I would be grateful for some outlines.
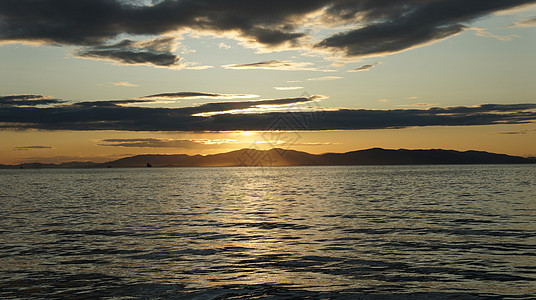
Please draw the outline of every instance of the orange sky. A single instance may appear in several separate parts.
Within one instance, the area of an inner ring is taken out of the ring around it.
[[[268,149],[274,147],[305,151],[310,153],[343,152],[378,147],[393,149],[401,148],[412,149],[429,149],[478,150],[522,156],[536,156],[536,126],[532,124],[525,125],[475,126],[470,128],[462,127],[435,127],[379,130],[302,132],[246,132],[224,133],[167,133],[100,131],[40,131],[36,130],[18,131],[5,131],[1,133],[5,142],[0,147],[1,164],[15,164],[34,161],[45,162],[86,161],[103,162],[127,156],[142,154],[204,154],[219,153],[244,148]],[[149,137],[166,141],[183,140],[198,141],[184,148],[125,147],[117,146],[103,146],[105,139],[141,139]],[[45,145],[52,148],[25,148],[23,147]]]

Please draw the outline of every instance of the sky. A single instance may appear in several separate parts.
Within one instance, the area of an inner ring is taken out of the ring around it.
[[[0,0],[0,165],[30,162],[105,161],[140,154],[211,154],[245,148],[268,149],[276,147],[317,153],[343,152],[376,147],[383,148],[477,150],[523,156],[536,156],[536,0],[386,0],[263,1],[247,0]]]

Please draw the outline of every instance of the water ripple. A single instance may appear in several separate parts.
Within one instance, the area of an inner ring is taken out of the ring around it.
[[[379,299],[394,298],[417,299],[536,299],[536,168],[532,166],[384,166],[374,167],[205,168],[71,170],[0,170],[0,286],[0,298],[221,299]]]

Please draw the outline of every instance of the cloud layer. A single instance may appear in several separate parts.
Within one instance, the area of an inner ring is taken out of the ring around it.
[[[13,151],[20,151],[35,150],[52,149],[53,149],[52,147],[48,146],[21,146],[19,147],[13,147]]]
[[[79,102],[67,104],[57,100],[47,106],[19,105],[18,101],[23,101],[31,96],[35,99],[47,99],[47,97],[32,95],[13,95],[2,97],[4,103],[0,107],[0,128],[7,129],[83,130],[155,131],[207,131],[288,130],[292,131],[303,130],[348,130],[402,128],[418,126],[463,126],[509,124],[522,124],[536,122],[536,104],[485,104],[477,106],[439,107],[424,109],[404,109],[382,110],[358,109],[327,109],[317,108],[306,110],[292,110],[293,106],[304,105],[323,99],[319,96],[260,100],[209,103],[197,106],[178,108],[157,108],[136,106],[137,103],[147,103],[155,100],[114,100]],[[262,114],[264,108],[279,108],[278,111],[268,110]]]
[[[7,96],[0,96],[0,107],[5,106],[27,106],[46,105],[63,103],[64,101],[57,99],[53,99],[53,98],[40,95],[11,95]]]
[[[51,44],[84,46],[78,54],[85,57],[111,59],[123,63],[149,63],[161,66],[176,65],[179,59],[167,49],[155,49],[153,43],[163,41],[158,38],[144,42],[127,39],[117,42],[118,37],[127,35],[156,37],[188,30],[216,34],[227,34],[247,43],[266,48],[315,48],[320,50],[340,52],[348,56],[368,56],[394,53],[443,39],[463,31],[471,21],[491,13],[535,2],[535,0],[426,0],[391,0],[387,1],[367,0],[311,0],[277,1],[253,0],[243,1],[199,0],[159,0],[143,6],[138,1],[116,0],[1,0],[0,5],[0,41],[42,42]],[[316,41],[309,34],[312,27],[330,29],[345,28],[349,30],[322,37]],[[532,23],[528,21],[518,26]]]
[[[311,67],[312,63],[306,62],[295,62],[283,60],[273,60],[269,61],[265,61],[252,63],[242,64],[234,64],[221,66],[224,68],[229,69],[245,70],[252,69],[276,70],[295,71],[301,71],[305,70],[312,71],[318,71],[318,69]]]
[[[225,144],[233,143],[237,141],[226,139],[219,139],[215,140],[209,139],[171,139],[149,138],[140,138],[136,139],[105,139],[98,145],[103,146],[121,147],[134,148],[180,148],[184,149],[197,148],[201,146],[220,147],[225,146]]]
[[[223,94],[215,93],[193,92],[177,92],[175,93],[163,93],[140,97],[139,99],[156,100],[169,100],[192,99],[237,99],[244,98],[244,99],[251,98],[255,98],[260,96],[252,94]]]

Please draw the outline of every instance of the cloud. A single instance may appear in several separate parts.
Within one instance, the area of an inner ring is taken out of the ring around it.
[[[22,146],[20,147],[13,147],[13,151],[22,151],[35,150],[52,149],[53,149],[53,147],[47,146]]]
[[[140,107],[135,104],[151,100],[112,100],[80,102],[49,106],[0,105],[0,129],[83,130],[154,131],[182,131],[186,132],[207,131],[260,131],[277,129],[282,130],[350,130],[400,128],[423,126],[465,126],[511,124],[526,124],[536,122],[536,104],[484,104],[476,106],[436,107],[425,109],[398,109],[386,110],[318,108],[306,111],[292,110],[293,105],[301,105],[324,99],[319,96],[306,97],[210,103],[192,107],[170,108]],[[263,108],[280,108],[280,110],[263,110]]]
[[[303,143],[294,143],[293,146],[320,146],[333,145],[337,145],[341,143],[331,142],[305,142]],[[283,143],[288,143],[288,141],[283,141]]]
[[[322,77],[319,77],[306,79],[309,81],[323,81],[334,80],[341,79],[344,77],[336,76],[326,76]]]
[[[289,141],[284,139],[282,140],[270,140],[258,141],[254,141],[251,143],[256,145],[260,144],[268,144],[271,146],[276,147],[280,147],[284,145],[288,145]],[[297,142],[296,143],[292,143],[292,146],[320,146],[333,145],[337,145],[341,143],[329,142],[305,142],[301,143]]]
[[[233,2],[210,0],[188,1],[162,0],[144,6],[134,1],[114,0],[77,0],[75,5],[71,0],[42,0],[37,3],[32,0],[8,0],[0,2],[1,19],[0,40],[39,41],[54,44],[81,45],[100,45],[122,34],[141,35],[158,35],[185,30],[211,31],[216,33],[235,32],[243,38],[268,46],[274,46],[298,40],[304,33],[294,32],[295,26],[291,20],[323,7],[323,3],[307,3],[300,1],[283,5],[273,1]]]
[[[25,94],[27,95],[18,95],[0,96],[0,106],[26,106],[47,105],[64,103],[64,101],[45,96],[39,95],[31,95]]]
[[[363,28],[338,34],[327,38],[315,46],[318,48],[329,49],[338,51],[342,51],[348,56],[374,56],[383,55],[400,52],[411,48],[435,41],[441,40],[458,33],[466,28],[460,24],[455,24],[444,27],[436,28],[419,27],[413,28],[418,24],[385,24],[381,23],[367,26]]]
[[[439,104],[427,103],[412,103],[414,104],[397,105],[395,106],[400,107],[428,107],[437,105]]]
[[[536,27],[536,17],[532,17],[534,18],[529,18],[521,20],[521,21],[515,22],[511,25],[507,27],[509,28],[519,28],[532,27]]]
[[[222,42],[221,41],[218,45],[219,48],[224,49],[229,49],[232,47]]]
[[[497,0],[481,1],[447,0],[423,1],[419,0],[397,1],[343,1],[334,5],[327,10],[332,18],[338,15],[343,19],[349,21],[356,18],[360,18],[366,22],[363,26],[333,35],[324,39],[315,45],[316,48],[338,51],[342,51],[348,56],[376,56],[399,52],[416,47],[439,41],[459,33],[468,28],[466,23],[493,12],[498,11],[533,2],[529,0],[521,0],[507,1]]]
[[[303,89],[303,87],[299,86],[292,86],[290,87],[274,87],[274,89],[282,91],[286,91],[293,90]]]
[[[253,94],[224,94],[214,93],[192,92],[178,92],[174,93],[164,93],[144,96],[137,99],[158,100],[171,100],[192,99],[243,99],[256,98],[260,96]]]
[[[494,34],[490,32],[486,31],[486,29],[482,28],[474,27],[476,28],[471,28],[471,29],[476,31],[476,35],[481,37],[485,37],[492,38],[502,41],[510,41],[514,38],[520,36],[514,35],[500,35]]]
[[[270,111],[287,110],[292,106],[296,107],[297,105],[309,103],[326,99],[327,97],[319,95],[315,95],[308,97],[287,98],[279,99],[273,99],[238,102],[208,103],[195,108],[200,111],[191,115],[205,117],[227,114],[250,114],[265,113]]]
[[[157,101],[153,100],[147,100],[133,99],[130,99],[126,100],[109,100],[93,101],[77,102],[71,105],[74,105],[72,106],[87,107],[104,107],[125,106],[138,104],[153,103]]]
[[[133,148],[180,148],[184,149],[197,148],[200,146],[217,146],[232,143],[236,143],[236,140],[226,139],[168,139],[146,138],[142,138],[140,139],[103,139],[99,145],[100,146],[126,147]]]
[[[373,63],[375,64],[370,64],[364,65],[360,67],[347,71],[349,72],[353,72],[368,71],[376,66],[379,63]]]
[[[122,64],[133,65],[151,65],[163,67],[177,67],[181,58],[171,52],[174,48],[175,38],[171,37],[166,37],[145,41],[134,41],[125,39],[115,44],[109,45],[103,45],[81,48],[75,54],[80,57],[85,58],[109,60]]]
[[[407,0],[403,1],[349,0],[313,0],[277,1],[254,0],[244,1],[201,0],[191,1],[164,0],[147,2],[119,0],[1,0],[0,5],[0,41],[9,41],[85,46],[79,53],[85,57],[102,58],[130,64],[142,61],[159,66],[175,65],[177,58],[167,53],[154,53],[150,50],[144,51],[111,47],[110,43],[121,36],[159,36],[188,30],[207,34],[232,36],[241,41],[268,49],[318,49],[333,52],[342,52],[348,56],[369,56],[395,53],[441,40],[461,32],[467,28],[466,24],[482,16],[534,2],[534,0],[480,0],[476,1],[456,0]],[[314,43],[310,33],[325,29],[329,33],[340,28],[350,28],[349,30],[322,37],[320,42]]]
[[[179,69],[196,70],[204,70],[214,68],[214,66],[208,65],[203,65],[197,62],[183,62],[185,63],[181,63],[180,67],[175,67],[175,69]]]
[[[130,83],[125,81],[120,81],[122,82],[110,82],[111,85],[122,87],[138,87],[138,85]]]
[[[316,67],[311,67],[313,64],[309,62],[295,62],[284,60],[269,60],[271,61],[266,61],[244,64],[235,64],[223,65],[222,67],[226,69],[244,70],[255,69],[273,70],[296,71],[305,71],[303,70],[312,71],[317,71]]]
[[[524,135],[529,134],[533,132],[536,132],[536,129],[528,129],[526,130],[513,131],[505,132],[501,132],[498,134],[509,135]]]

